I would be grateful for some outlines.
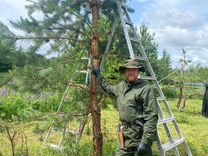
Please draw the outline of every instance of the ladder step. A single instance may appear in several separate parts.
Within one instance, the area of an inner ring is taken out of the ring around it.
[[[79,133],[79,131],[71,130],[66,130],[64,133],[64,130],[57,130],[56,128],[52,128],[51,130],[58,133],[62,133],[69,134],[78,135]]]
[[[171,118],[167,118],[158,120],[158,124],[161,124],[173,121],[175,120],[175,117],[169,117]]]
[[[117,1],[117,3],[122,7],[120,8],[126,9],[127,7],[124,3]]]
[[[136,56],[135,59],[143,61],[148,61],[148,59],[143,57]]]
[[[86,74],[89,72],[85,70],[80,70],[75,72],[80,73]]]
[[[125,20],[124,20],[127,25],[133,26],[133,23],[131,21]]]
[[[54,149],[59,150],[63,150],[63,147],[55,144],[48,144],[48,146],[52,147]]]
[[[118,2],[122,8],[126,9],[128,7],[126,5],[120,2]]]
[[[77,135],[79,134],[79,131],[70,130],[66,130],[68,131],[65,131],[65,133]]]
[[[81,60],[84,61],[89,61],[91,59],[87,57],[82,57]]]
[[[140,43],[140,40],[136,38],[132,37],[129,37],[129,38],[131,41]]]
[[[159,101],[163,101],[166,100],[165,97],[157,97],[158,102]]]
[[[62,112],[57,112],[58,117],[59,116],[63,116],[62,117],[66,114]]]
[[[156,80],[156,78],[147,76],[143,76],[138,79],[149,80]]]
[[[162,148],[165,152],[171,149],[184,142],[185,142],[185,138],[182,138],[178,139],[173,139],[175,140],[171,143],[169,142],[162,145]]]
[[[63,100],[70,100],[72,99],[68,97],[64,97]]]

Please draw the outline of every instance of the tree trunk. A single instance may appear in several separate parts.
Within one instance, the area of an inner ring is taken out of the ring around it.
[[[92,123],[93,137],[93,141],[95,152],[94,150],[96,156],[100,156],[102,155],[103,141],[103,137],[101,129],[101,114],[100,109],[98,104],[97,93],[97,79],[93,73],[92,74],[92,81],[91,92],[90,101],[91,107]],[[91,52],[93,59],[99,59],[99,49],[98,45],[99,39],[97,29],[98,31],[98,24],[99,8],[99,4],[97,0],[93,0],[91,1],[92,13],[92,24],[94,32],[93,31],[92,38],[92,47]]]
[[[181,103],[183,98],[183,81],[181,81],[180,88],[179,100],[178,101],[177,106],[180,110],[181,107]]]
[[[180,89],[179,99],[177,105],[177,106],[181,111],[181,104],[182,100],[184,97],[183,93],[184,83],[184,65],[182,62],[181,69],[181,76]]]

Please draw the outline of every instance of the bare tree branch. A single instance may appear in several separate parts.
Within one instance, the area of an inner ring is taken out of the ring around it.
[[[88,92],[90,92],[90,89],[87,85],[83,84],[78,84],[74,81],[70,80],[68,83],[68,85],[71,85],[85,90]]]

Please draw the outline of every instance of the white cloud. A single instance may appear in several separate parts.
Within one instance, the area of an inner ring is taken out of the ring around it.
[[[166,47],[198,47],[208,47],[208,31],[202,30],[196,30],[181,28],[180,27],[166,26],[166,27],[158,29],[151,29],[151,31],[156,31],[156,40],[160,45],[161,46],[165,48]]]
[[[142,12],[135,12],[135,14],[140,14],[137,19],[137,26],[140,26],[142,22],[147,24],[151,32],[155,32],[155,37],[157,44],[158,42],[160,53],[164,48],[169,52],[173,61],[173,65],[178,64],[178,61],[182,52],[182,48],[187,49],[187,55],[193,60],[193,64],[202,63],[200,64],[208,66],[208,23],[207,10],[208,0],[198,0],[200,1],[192,0],[170,0],[172,1],[164,0],[153,0],[150,5],[146,6],[146,5],[139,4],[140,6],[142,5]]]
[[[0,0],[1,5],[0,6],[0,11],[1,9],[0,16],[0,21],[2,22],[9,27],[10,30],[15,33],[21,33],[21,32],[17,30],[12,27],[11,28],[10,21],[16,21],[21,17],[19,16],[26,17],[27,13],[27,11],[25,9],[25,5],[29,4],[30,3],[25,0],[15,0],[17,1],[11,0]]]
[[[19,0],[15,1],[11,0],[0,0],[1,5],[0,7],[1,11],[0,13],[1,17],[2,17],[7,20],[19,18],[21,16],[26,16],[27,13],[25,9],[25,5],[29,4],[30,3],[25,0]]]
[[[136,0],[136,2],[142,3],[146,3],[152,1],[150,0]]]
[[[167,25],[175,26],[179,27],[188,28],[195,28],[201,26],[202,23],[203,25],[203,19],[195,13],[191,13],[187,11],[184,11],[176,9],[173,9],[165,11],[163,10],[153,10],[151,11],[147,14],[145,14],[142,20],[148,20],[148,23],[151,23],[151,26],[154,27],[163,27]]]

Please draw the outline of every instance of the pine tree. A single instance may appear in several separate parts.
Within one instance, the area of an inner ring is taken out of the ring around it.
[[[18,29],[22,30],[26,33],[24,37],[20,36],[16,37],[16,39],[32,39],[32,46],[28,49],[31,54],[35,53],[39,48],[45,44],[49,44],[50,46],[48,53],[58,53],[60,56],[76,60],[80,59],[80,57],[88,55],[89,52],[93,59],[100,59],[104,51],[104,48],[107,42],[107,38],[110,30],[109,26],[111,26],[113,22],[118,15],[115,0],[41,0],[36,1],[29,1],[32,3],[25,8],[28,10],[28,18],[22,18],[17,22],[10,22]],[[101,125],[100,121],[101,117],[101,111],[98,105],[97,92],[96,77],[92,74],[92,82],[90,94],[90,102],[93,127],[93,140],[95,151],[95,155],[102,155],[103,138],[101,130]],[[154,42],[154,37],[148,32],[147,27],[143,26],[140,30],[142,42],[153,65],[156,69],[157,53],[157,46]],[[122,53],[127,51],[127,47],[124,47],[125,43],[124,37],[119,36],[112,46],[112,54],[121,56],[123,60],[127,58],[127,53]],[[121,61],[114,57],[113,60],[117,67]],[[37,13],[39,14],[39,19],[34,15]],[[120,26],[118,33],[122,31]]]
[[[72,48],[81,45],[85,47],[85,56],[88,51],[92,55],[93,59],[99,59],[101,52],[99,46],[99,39],[102,34],[99,34],[99,20],[101,17],[100,13],[104,14],[110,20],[115,14],[114,12],[116,4],[114,0],[106,0],[102,1],[98,0],[63,0],[65,1],[57,0],[41,0],[36,2],[32,1],[31,5],[26,6],[28,13],[29,18],[24,19],[22,18],[17,22],[11,22],[15,27],[20,29],[26,32],[27,36],[25,37],[19,37],[15,39],[33,39],[33,44],[30,48],[30,52],[34,53],[44,44],[49,42],[51,47],[50,52],[56,51],[54,52],[65,53],[70,52]],[[91,109],[93,128],[93,140],[95,151],[95,155],[102,155],[103,139],[101,129],[101,116],[100,109],[98,105],[97,94],[96,77],[92,74],[92,82],[90,96]],[[38,11],[42,13],[42,18],[38,19],[33,17],[34,13]],[[79,51],[75,55],[80,56]]]

